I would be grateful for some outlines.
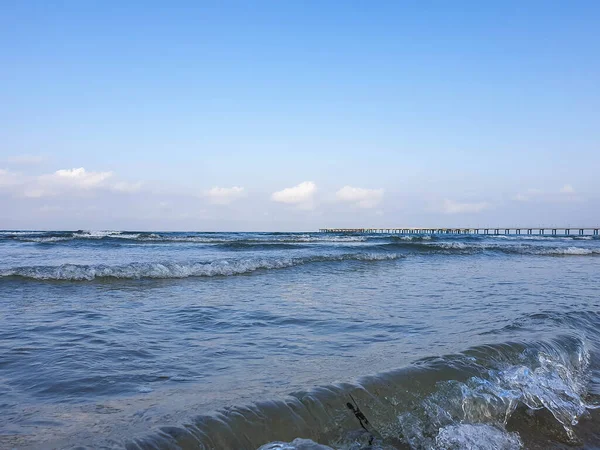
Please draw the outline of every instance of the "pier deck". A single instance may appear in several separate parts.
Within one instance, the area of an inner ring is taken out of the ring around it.
[[[397,228],[321,228],[318,232],[329,233],[373,233],[396,234],[463,234],[486,235],[562,235],[599,236],[600,226],[590,227],[570,227],[481,227],[475,228],[471,227],[467,228],[423,228],[419,227]]]

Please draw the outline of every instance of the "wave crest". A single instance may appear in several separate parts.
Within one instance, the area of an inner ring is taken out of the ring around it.
[[[227,448],[259,448],[263,450],[385,450],[397,448],[453,450],[463,449],[486,450],[498,449],[515,450],[529,444],[525,419],[541,408],[550,414],[537,416],[542,420],[548,420],[541,429],[551,433],[552,439],[559,439],[558,434],[566,431],[568,439],[564,442],[576,442],[573,424],[595,405],[586,404],[588,382],[592,375],[589,351],[582,340],[571,336],[560,336],[550,341],[527,343],[507,343],[475,347],[460,354],[422,360],[411,367],[364,378],[357,384],[336,384],[290,394],[285,400],[262,401],[251,406],[228,408],[215,416],[198,416],[191,427],[173,429],[167,433],[161,432],[160,439],[167,439],[173,448],[188,441],[190,429],[202,448],[222,447]],[[362,427],[348,407],[348,402],[353,402],[369,420],[368,430]],[[145,444],[154,439],[146,435]]]
[[[178,278],[199,277],[230,276],[254,272],[260,270],[278,269],[318,262],[355,261],[382,261],[399,259],[400,255],[389,253],[384,254],[370,253],[357,253],[355,254],[327,255],[301,258],[259,258],[236,260],[223,260],[208,262],[166,262],[134,263],[113,266],[105,265],[89,265],[65,264],[58,266],[29,266],[12,268],[0,271],[0,277],[17,277],[38,280],[54,280],[89,281],[100,278],[130,279],[153,278]]]
[[[541,345],[537,349],[529,348],[519,355],[517,363],[497,362],[499,368],[488,368],[485,374],[474,376],[465,381],[450,380],[440,383],[435,392],[422,400],[416,411],[400,415],[399,419],[403,434],[412,448],[420,449],[431,448],[472,448],[476,449],[491,448],[513,449],[522,447],[519,438],[506,430],[505,426],[520,404],[531,410],[547,410],[564,429],[570,442],[576,439],[573,427],[588,410],[595,407],[584,402],[590,355],[582,341],[576,341],[572,352],[565,352],[559,345]],[[499,443],[492,446],[468,446],[470,440],[483,432],[488,437],[496,435],[493,441]],[[440,442],[453,445],[437,446]],[[463,428],[467,424],[472,426],[467,429]]]

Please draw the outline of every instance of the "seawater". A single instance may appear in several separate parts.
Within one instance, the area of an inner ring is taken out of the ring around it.
[[[600,240],[592,236],[417,236],[301,233],[176,233],[79,230],[59,232],[0,231],[0,448],[255,449],[439,449],[598,448],[600,444],[600,281]],[[347,404],[360,410],[369,423],[362,425]]]

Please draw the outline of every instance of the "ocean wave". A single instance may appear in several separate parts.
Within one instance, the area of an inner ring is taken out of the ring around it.
[[[0,231],[0,236],[6,236],[10,237],[15,236],[38,235],[46,232],[42,231],[11,231],[3,230],[5,231]]]
[[[53,243],[65,241],[70,241],[74,239],[72,237],[62,236],[44,236],[40,237],[34,236],[29,236],[18,239],[20,241],[38,243]]]
[[[518,434],[508,432],[495,426],[481,423],[475,424],[455,424],[441,427],[435,439],[435,448],[448,450],[452,449],[487,450],[510,450],[522,448],[522,443]]]
[[[598,236],[588,235],[519,235],[493,235],[482,235],[482,237],[495,239],[498,240],[529,241],[562,241],[585,240],[598,240]]]
[[[510,249],[509,242],[515,244],[513,248],[531,246],[546,246],[553,242],[558,243],[580,241],[592,246],[599,240],[593,236],[555,236],[507,235],[465,235],[457,236],[435,235],[338,235],[311,233],[297,234],[276,233],[272,234],[254,233],[172,233],[99,230],[81,231],[66,231],[45,232],[41,231],[0,231],[0,240],[11,240],[44,244],[59,244],[74,241],[79,242],[118,241],[127,240],[132,243],[146,244],[177,243],[212,245],[258,245],[281,244],[350,245],[359,244],[366,246],[395,245],[413,245],[415,249],[420,245],[429,245],[433,248],[441,248],[445,250],[469,250],[478,251],[497,248],[505,248]],[[500,247],[504,241],[508,243],[504,247]]]
[[[71,233],[56,232],[38,231],[2,231],[0,234],[0,240],[4,240],[27,241],[30,239],[48,238],[61,237],[70,237]]]
[[[6,234],[5,237],[11,239],[24,242],[45,243],[53,243],[77,240],[93,240],[95,241],[105,239],[138,239],[141,235],[141,233],[132,233],[117,231],[78,231],[74,232],[33,232],[20,234]]]
[[[321,236],[309,235],[301,235],[273,239],[280,241],[315,242],[364,242],[369,239],[365,236],[329,236],[325,235]]]
[[[142,245],[147,243],[164,244],[175,244],[182,243],[206,245],[224,250],[241,251],[266,250],[291,250],[305,248],[314,245],[348,248],[359,246],[365,250],[371,249],[375,251],[383,250],[422,253],[469,255],[487,252],[493,252],[506,254],[552,256],[600,256],[600,249],[597,245],[585,244],[566,246],[558,245],[522,243],[506,243],[465,240],[440,240],[420,238],[396,238],[391,242],[384,240],[367,241],[363,240],[348,240],[305,238],[280,238],[276,240],[256,239],[226,239],[214,237],[190,236],[174,236],[166,237],[158,235],[147,235],[135,233],[96,233],[77,237],[62,235],[40,236],[31,235],[18,237],[17,240],[42,244],[57,244],[77,240],[82,241],[99,242],[103,240],[110,240],[117,245],[124,241]]]
[[[79,231],[73,232],[6,232],[0,236],[1,241],[9,240],[46,245],[108,245],[117,247],[150,245],[165,246],[173,244],[206,246],[218,250],[245,252],[259,251],[291,251],[312,246],[322,249],[330,247],[330,251],[344,248],[349,252],[360,250],[378,252],[384,251],[408,254],[421,254],[466,255],[486,253],[569,257],[592,257],[600,255],[599,240],[589,236],[555,237],[521,236],[467,236],[453,237],[424,235],[388,236],[346,235],[277,233],[273,234],[253,233],[158,233],[127,231]]]
[[[427,235],[404,235],[402,236],[391,236],[392,241],[393,240],[406,241],[429,241],[435,239],[439,239],[440,237],[441,236]]]
[[[540,251],[540,254],[559,255],[585,255],[600,254],[600,249],[595,249],[576,247],[571,246],[567,248],[555,248],[544,250],[546,249]]]
[[[206,234],[200,235],[193,233],[167,233],[133,232],[102,230],[85,231],[81,230],[74,232],[0,232],[0,238],[25,242],[46,243],[53,243],[73,241],[126,239],[142,243],[185,243],[218,244],[244,243],[249,244],[288,243],[349,243],[364,242],[369,239],[365,236],[340,236],[301,234],[275,235],[256,235],[252,237],[241,236],[234,233],[227,235],[219,233],[215,235]]]
[[[476,347],[457,355],[431,358],[406,368],[365,378],[357,384],[336,384],[290,394],[286,400],[261,401],[251,406],[231,407],[216,416],[200,416],[184,428],[163,428],[158,439],[174,448],[194,438],[199,448],[258,448],[262,450],[342,450],[410,448],[415,449],[438,449],[511,450],[523,448],[532,436],[525,419],[544,411],[536,420],[543,422],[535,431],[535,438],[545,442],[564,434],[563,442],[575,442],[577,438],[574,427],[582,416],[596,407],[587,400],[587,388],[590,377],[590,351],[582,340],[571,336],[562,336],[550,341],[527,343],[508,343]],[[141,442],[151,446],[153,437],[147,436]],[[365,420],[359,421],[355,413],[357,407]],[[529,431],[526,437],[520,434],[523,430]],[[131,448],[138,448],[133,441]]]
[[[523,447],[520,437],[517,433],[511,433],[491,425],[480,423],[478,424],[456,424],[440,428],[438,435],[427,450],[517,450]],[[363,438],[364,443],[356,439],[348,442],[332,444],[332,446],[320,444],[309,439],[297,438],[290,442],[272,442],[262,446],[257,450],[379,450],[394,450],[398,448],[377,443],[374,444]]]
[[[485,248],[484,246],[478,245],[469,245],[465,243],[461,242],[442,242],[442,243],[431,245],[428,246],[433,247],[437,247],[443,249],[450,249],[450,250],[454,249],[463,250],[471,248],[472,249],[476,249]]]
[[[496,252],[510,254],[560,256],[581,256],[600,255],[600,248],[596,246],[592,247],[536,245],[527,243],[515,244],[505,244],[490,242],[464,242],[456,240],[454,241],[442,241],[424,242],[420,241],[412,242],[399,242],[379,244],[379,247],[394,249],[413,250],[417,252],[424,253],[428,252],[450,254],[454,253],[461,254],[472,254],[486,252]]]
[[[320,444],[317,443],[309,439],[296,438],[291,442],[274,442],[261,446],[258,450],[334,450],[332,447]]]
[[[356,236],[323,237],[313,236],[294,236],[271,238],[240,238],[233,236],[226,238],[221,237],[199,236],[174,236],[156,234],[152,235],[140,235],[139,241],[162,242],[204,243],[207,244],[249,244],[290,243],[344,243],[365,242],[368,238]]]
[[[481,447],[464,447],[460,445],[449,448],[521,448],[520,440],[506,429],[507,423],[520,405],[531,411],[547,410],[563,428],[569,441],[574,441],[576,437],[573,427],[586,412],[596,407],[585,402],[586,388],[589,375],[590,352],[582,341],[566,339],[564,344],[551,343],[525,349],[516,362],[503,360],[497,367],[487,367],[486,373],[471,377],[464,381],[450,380],[439,384],[435,391],[420,402],[415,411],[404,413],[399,418],[403,434],[412,448],[420,449],[431,448],[448,448],[444,446],[437,447],[441,441],[447,443],[449,435],[465,445],[478,434],[465,436],[461,428],[464,424],[492,426],[498,433],[498,440],[492,440],[503,444]],[[489,435],[490,428],[478,429]],[[571,351],[565,351],[565,346],[571,347]]]
[[[101,230],[95,231],[80,231],[72,233],[72,237],[75,238],[101,239],[107,237],[116,237],[122,234],[122,231]]]
[[[600,255],[600,248],[588,248],[571,246],[569,247],[544,247],[524,246],[522,247],[514,247],[498,248],[498,250],[508,253],[530,254],[535,255],[543,255],[568,256],[570,255],[577,256]]]
[[[0,278],[15,277],[37,280],[53,280],[86,281],[105,278],[124,279],[206,277],[239,275],[261,270],[279,269],[312,263],[325,262],[356,261],[382,261],[399,259],[401,255],[389,253],[356,253],[354,254],[326,255],[294,258],[253,258],[238,260],[221,260],[209,262],[171,262],[133,263],[122,265],[91,265],[65,264],[58,266],[26,266],[0,270]]]
[[[308,247],[307,243],[295,242],[256,242],[236,241],[218,244],[215,244],[216,247],[227,250],[288,250],[299,249]]]

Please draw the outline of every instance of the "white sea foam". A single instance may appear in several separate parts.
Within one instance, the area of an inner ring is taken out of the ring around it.
[[[429,450],[516,450],[522,448],[522,444],[518,434],[508,432],[500,428],[485,424],[456,424],[440,428],[437,437],[430,443]],[[357,441],[329,446],[317,443],[309,439],[297,438],[290,442],[275,441],[262,446],[257,450],[359,450],[363,449],[370,450],[388,449],[392,447],[375,444],[362,443]]]
[[[43,237],[26,237],[19,239],[19,240],[27,242],[44,243],[52,243],[72,240],[74,238],[67,236],[49,236],[45,237],[41,236]]]
[[[127,239],[135,241],[147,242],[221,244],[233,244],[237,243],[258,244],[289,243],[312,243],[316,244],[339,243],[357,243],[366,242],[367,238],[363,236],[326,236],[294,235],[279,237],[251,238],[251,239],[233,237],[184,235],[130,233],[117,231],[85,231],[81,232],[67,233],[60,235],[47,235],[43,232],[5,232],[0,235],[28,242],[48,243],[77,240]]]
[[[136,239],[140,237],[140,233],[129,233],[120,231],[102,230],[95,231],[86,231],[73,233],[72,236],[73,238],[82,239],[102,239],[108,237],[113,238],[132,239]]]
[[[229,276],[253,272],[259,270],[279,269],[316,262],[357,261],[381,261],[398,259],[400,255],[388,253],[359,253],[355,254],[328,255],[300,258],[256,258],[237,260],[222,260],[210,262],[173,262],[135,263],[114,266],[104,265],[87,265],[65,264],[58,266],[32,266],[11,268],[0,271],[0,277],[18,277],[41,280],[70,280],[75,281],[92,280],[98,278],[137,279],[144,278],[176,278],[199,277]]]
[[[39,231],[0,231],[0,236],[20,236],[37,235],[42,234],[45,232]]]
[[[113,237],[121,239],[137,239],[141,236],[140,235],[139,233],[121,233],[116,235],[110,236]]]
[[[567,248],[554,248],[546,250],[541,250],[541,254],[560,255],[589,255],[597,253],[600,253],[600,249],[595,249],[576,247],[572,246]]]
[[[438,246],[443,249],[456,249],[460,250],[481,248],[480,246],[474,245],[468,245],[464,243],[460,242],[443,242],[439,243],[433,244],[434,246]]]
[[[501,234],[495,235],[491,234],[484,237],[488,238],[510,240],[517,240],[524,241],[522,240],[535,241],[550,241],[557,240],[561,241],[584,240],[595,240],[594,236],[590,235],[562,235],[558,236],[554,235],[526,235],[528,234],[519,235],[513,234],[509,235]]]
[[[521,355],[522,364],[509,365],[502,369],[488,370],[486,376],[472,378],[466,382],[448,381],[439,384],[437,390],[423,401],[420,409],[401,415],[399,419],[403,434],[412,448],[419,449],[431,448],[452,449],[470,448],[475,449],[510,449],[522,447],[517,435],[506,432],[505,425],[520,403],[533,410],[547,409],[563,427],[571,440],[575,437],[572,427],[593,406],[585,404],[584,397],[590,354],[581,342],[574,355],[568,355],[558,351],[548,353],[540,351],[531,356]]]
[[[575,256],[596,255],[600,255],[600,248],[594,247],[580,247],[572,246],[566,247],[542,245],[522,244],[508,244],[477,242],[472,242],[468,243],[453,241],[451,242],[435,242],[422,244],[434,249],[467,251],[478,252],[487,250],[508,253],[534,255],[571,255]]]
[[[457,424],[440,428],[439,432],[435,440],[435,448],[442,450],[513,450],[522,448],[522,443],[518,435],[490,425],[484,424]]]
[[[75,239],[83,239],[98,240],[106,238],[137,239],[140,237],[140,233],[128,233],[117,231],[81,231],[83,232],[65,233],[39,232],[17,233],[6,233],[9,235],[20,241],[41,243],[51,243],[67,241],[71,241]]]
[[[333,448],[331,447],[319,444],[309,439],[304,439],[298,438],[290,442],[284,442],[278,441],[263,445],[257,450],[333,450]]]
[[[292,237],[282,238],[277,240],[288,242],[288,241],[295,242],[363,242],[367,240],[367,238],[363,236],[326,236],[322,237],[314,236],[300,236],[296,237],[294,236]]]
[[[153,233],[148,235],[141,235],[138,240],[147,241],[172,242],[208,243],[212,243],[235,242],[232,240],[225,240],[222,238],[211,237],[193,236],[168,236],[156,234]]]
[[[91,231],[85,231],[73,233],[74,238],[75,237],[82,238],[102,238],[108,236],[112,236],[117,235],[121,233],[120,231],[102,230],[93,230]]]

